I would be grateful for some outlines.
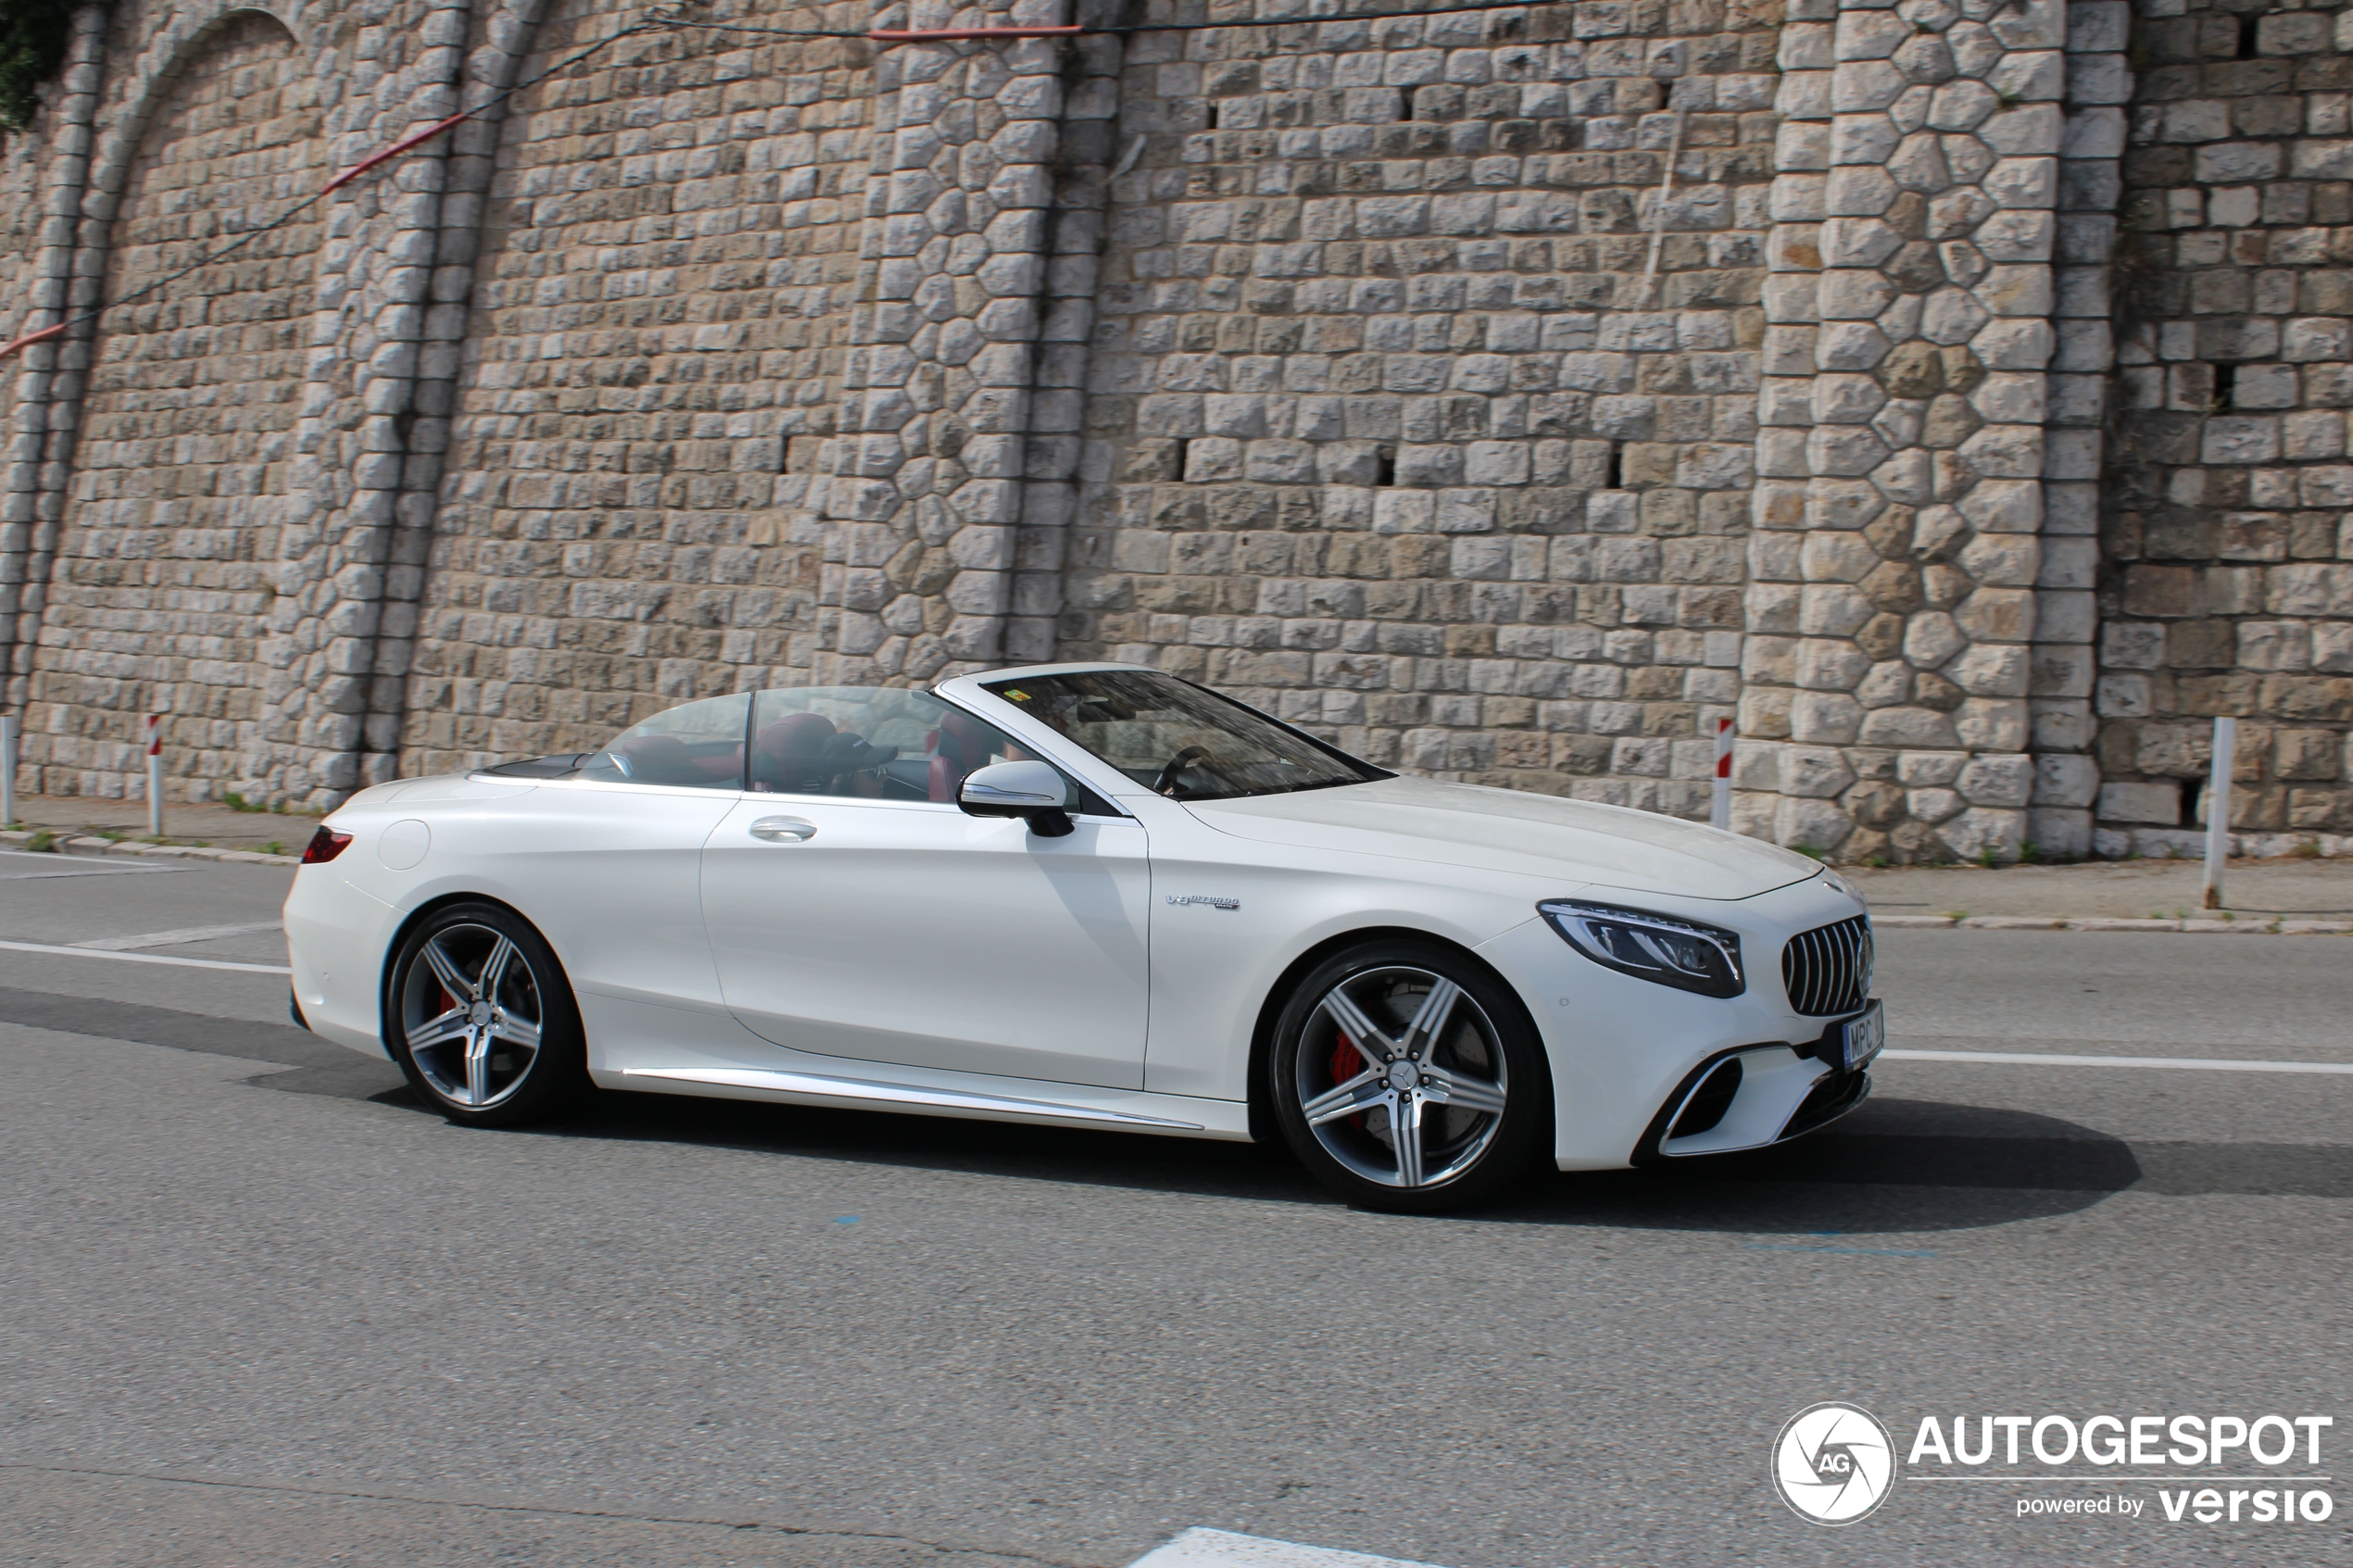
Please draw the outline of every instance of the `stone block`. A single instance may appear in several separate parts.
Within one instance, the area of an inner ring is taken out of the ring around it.
[[[1791,737],[1799,742],[1828,746],[1852,745],[1858,738],[1863,718],[1862,707],[1852,696],[1838,693],[1801,691],[1792,697],[1789,710]]]
[[[1954,787],[1970,806],[2016,809],[2026,807],[2035,792],[2036,759],[2022,754],[1978,756],[1968,762],[1959,772]]]
[[[2223,465],[2267,462],[2275,459],[2280,453],[2281,425],[2276,416],[2219,416],[2208,420],[2201,438],[2200,461]]]
[[[2097,819],[2104,822],[2175,826],[2180,824],[2181,794],[2178,787],[2170,782],[2156,784],[2121,782],[2104,784],[2098,787]]]
[[[1954,713],[1954,728],[1962,745],[1974,751],[2014,751],[2023,749],[2028,738],[2030,717],[2025,701],[2018,698],[1972,697],[1967,698]]]
[[[1773,838],[1784,847],[1800,847],[1824,855],[1834,851],[1854,833],[1854,824],[1838,807],[1828,801],[1783,797],[1774,809]]]
[[[1855,775],[1844,751],[1832,747],[1794,745],[1778,747],[1776,776],[1782,795],[1804,799],[1834,799],[1855,783]]]
[[[2035,846],[2040,859],[2067,861],[2086,859],[2094,852],[2094,816],[2089,810],[2035,807],[2028,810],[2027,841]]]
[[[1944,674],[1971,696],[1989,697],[2022,697],[2028,695],[2029,665],[2028,650],[2024,646],[1989,644],[1971,647],[1945,667]]]
[[[1972,860],[1989,859],[1997,863],[2013,863],[2020,858],[2025,839],[2028,814],[2022,809],[1971,807],[1937,827],[1938,835],[1957,859]]]

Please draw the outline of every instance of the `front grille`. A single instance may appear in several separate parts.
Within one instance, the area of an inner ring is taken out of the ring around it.
[[[1859,1010],[1868,998],[1875,954],[1868,916],[1859,916],[1800,934],[1790,940],[1783,952],[1781,966],[1785,989],[1794,1011],[1806,1016],[1832,1016]]]

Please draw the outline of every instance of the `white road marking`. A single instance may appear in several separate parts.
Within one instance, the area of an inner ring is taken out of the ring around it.
[[[0,871],[0,880],[39,880],[75,877],[157,874],[182,871],[184,867],[178,865],[129,864],[96,862],[85,859],[57,854],[0,849],[0,859],[37,862],[43,869],[21,871]]]
[[[1344,1550],[1199,1527],[1189,1529],[1135,1561],[1128,1568],[1427,1568],[1430,1565]]]
[[[2353,1063],[2095,1055],[2051,1054],[1888,1048],[1880,1053],[1883,1059],[1937,1061],[2073,1067],[2113,1067],[2334,1074],[2353,1074]]]
[[[59,956],[217,970],[291,975],[290,967],[199,959],[146,953],[113,951],[69,946],[59,946],[0,940],[0,950],[16,951]]]
[[[280,931],[281,925],[277,920],[264,922],[183,928],[127,936],[94,939],[69,944],[79,950],[120,951],[172,946],[252,934]]]

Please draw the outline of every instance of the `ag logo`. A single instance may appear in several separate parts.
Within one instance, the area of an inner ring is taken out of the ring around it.
[[[1813,1523],[1835,1526],[1856,1523],[1871,1513],[1886,1497],[1894,1474],[1893,1444],[1885,1428],[1869,1413],[1854,1405],[1830,1401],[1804,1410],[1783,1427],[1775,1444],[1772,1475],[1780,1497],[1796,1513]]]

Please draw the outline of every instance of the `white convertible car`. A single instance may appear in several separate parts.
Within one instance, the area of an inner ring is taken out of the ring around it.
[[[496,1126],[543,1114],[587,1085],[1228,1139],[1282,1137],[1327,1185],[1365,1205],[1430,1211],[1491,1195],[1546,1156],[1561,1170],[1613,1168],[1768,1145],[1818,1128],[1860,1103],[1882,1034],[1865,906],[1843,880],[1812,860],[1754,840],[1636,810],[1396,776],[1202,686],[1143,667],[1073,663],[959,677],[932,689],[789,688],[710,698],[666,710],[596,750],[374,787],[353,797],[317,832],[285,907],[297,1022],[359,1050],[385,1054],[453,1121]]]

